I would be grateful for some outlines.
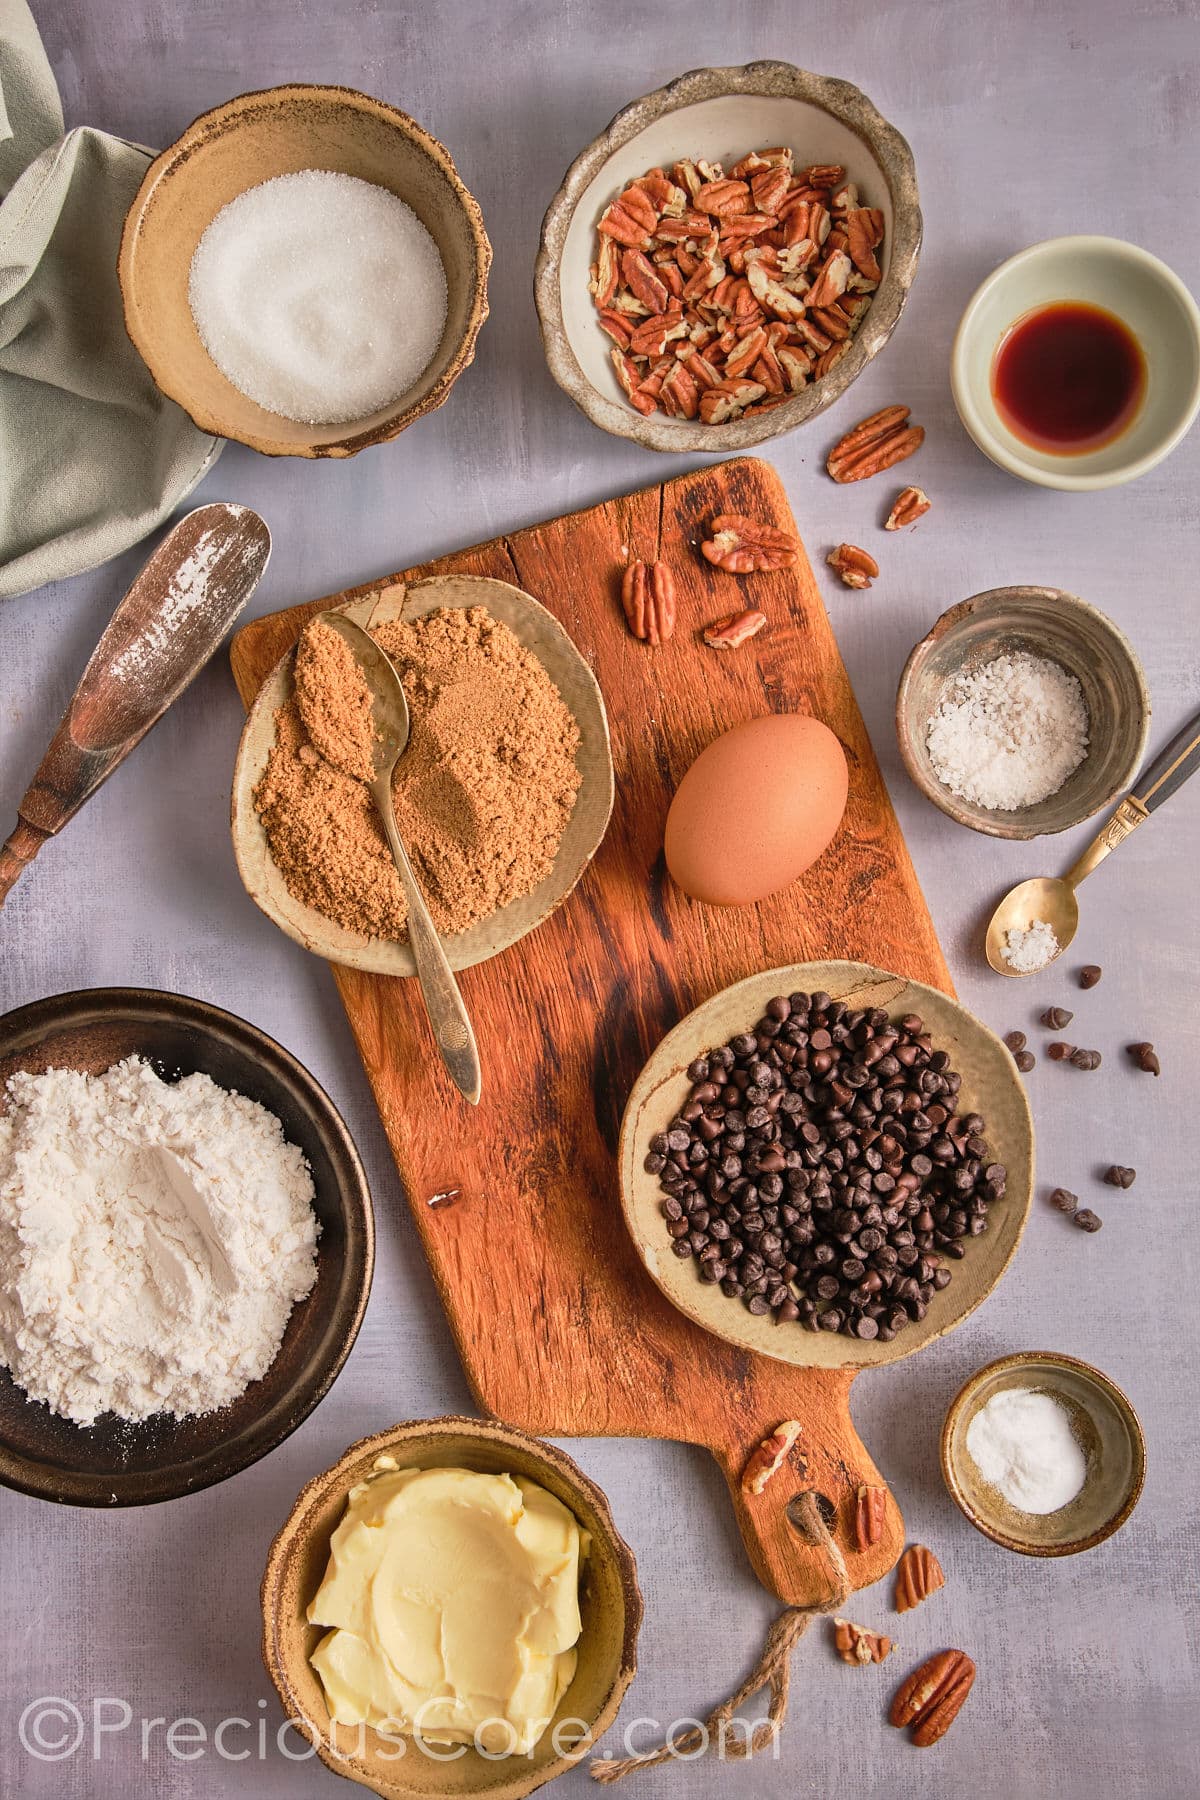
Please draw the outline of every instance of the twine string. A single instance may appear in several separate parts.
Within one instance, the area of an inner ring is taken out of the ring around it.
[[[787,1717],[791,1654],[814,1619],[841,1611],[851,1590],[843,1555],[822,1517],[812,1491],[798,1495],[792,1509],[797,1526],[807,1541],[824,1552],[830,1567],[832,1594],[820,1605],[786,1608],[773,1622],[758,1662],[735,1693],[710,1713],[701,1728],[691,1727],[653,1749],[621,1758],[593,1758],[589,1772],[599,1784],[613,1784],[636,1772],[672,1760],[692,1760],[716,1743],[723,1758],[747,1759],[773,1744]],[[768,1715],[749,1730],[729,1730],[740,1707],[763,1688],[769,1689]]]

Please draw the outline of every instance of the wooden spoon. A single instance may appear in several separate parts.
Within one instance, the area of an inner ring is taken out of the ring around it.
[[[167,534],[118,606],[80,680],[69,707],[19,808],[19,823],[0,851],[0,903],[48,838],[58,833],[118,766],[212,657],[259,582],[269,559],[272,539],[264,522],[253,510],[233,503],[214,503],[191,511]]]

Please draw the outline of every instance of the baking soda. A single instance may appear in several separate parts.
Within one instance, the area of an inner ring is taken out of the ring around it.
[[[1039,803],[1058,791],[1087,755],[1089,719],[1078,679],[1053,661],[1017,651],[993,659],[974,670],[959,673],[929,720],[926,744],[935,775],[942,784],[961,797],[988,810],[1011,811]]]
[[[314,169],[273,178],[246,191],[222,208],[203,235],[190,264],[189,301],[198,332],[212,360],[238,390],[272,413],[311,424],[342,424],[366,419],[403,395],[429,366],[441,340],[447,312],[447,278],[435,240],[410,207],[383,187],[346,174]]]
[[[997,1490],[1012,1507],[1029,1514],[1043,1515],[1060,1510],[1076,1497],[1084,1485],[1087,1471],[1086,1458],[1072,1428],[1071,1414],[1052,1394],[1034,1389],[1010,1388],[995,1393],[973,1417],[966,1433],[966,1448],[984,1481]]]

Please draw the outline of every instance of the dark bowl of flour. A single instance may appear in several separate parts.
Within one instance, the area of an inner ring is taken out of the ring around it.
[[[346,1361],[365,1312],[374,1260],[373,1212],[366,1177],[350,1134],[328,1095],[295,1058],[256,1027],[201,1000],[151,990],[94,989],[50,997],[0,1017],[0,1483],[36,1497],[73,1505],[128,1506],[171,1500],[227,1479],[277,1447],[319,1405]]]

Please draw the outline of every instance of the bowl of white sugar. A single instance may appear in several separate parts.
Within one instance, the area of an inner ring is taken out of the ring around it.
[[[391,438],[446,399],[456,378],[473,359],[477,334],[487,314],[487,276],[492,254],[478,205],[461,180],[447,149],[406,114],[364,94],[338,87],[291,85],[240,96],[197,119],[148,169],[126,220],[118,263],[127,330],[162,392],[182,406],[202,429],[272,455],[346,456]]]
[[[901,677],[896,704],[897,735],[905,766],[917,787],[951,819],[991,836],[1024,840],[1070,829],[1112,803],[1130,784],[1142,759],[1149,731],[1150,697],[1142,665],[1125,634],[1099,610],[1072,594],[1051,587],[1013,586],[983,592],[947,610],[911,653]]]
[[[941,1461],[945,1483],[958,1506],[977,1529],[1007,1549],[1036,1556],[1064,1556],[1094,1548],[1120,1528],[1134,1510],[1145,1479],[1145,1446],[1140,1422],[1128,1398],[1110,1378],[1084,1361],[1057,1352],[1023,1352],[1004,1357],[975,1372],[952,1402],[942,1430]]]
[[[0,1483],[58,1503],[114,1507],[165,1501],[235,1475],[283,1441],[323,1399],[349,1355],[365,1310],[373,1265],[373,1215],[365,1174],[349,1133],[325,1091],[289,1053],[255,1027],[203,1001],[148,990],[96,989],[46,998],[0,1018]]]

